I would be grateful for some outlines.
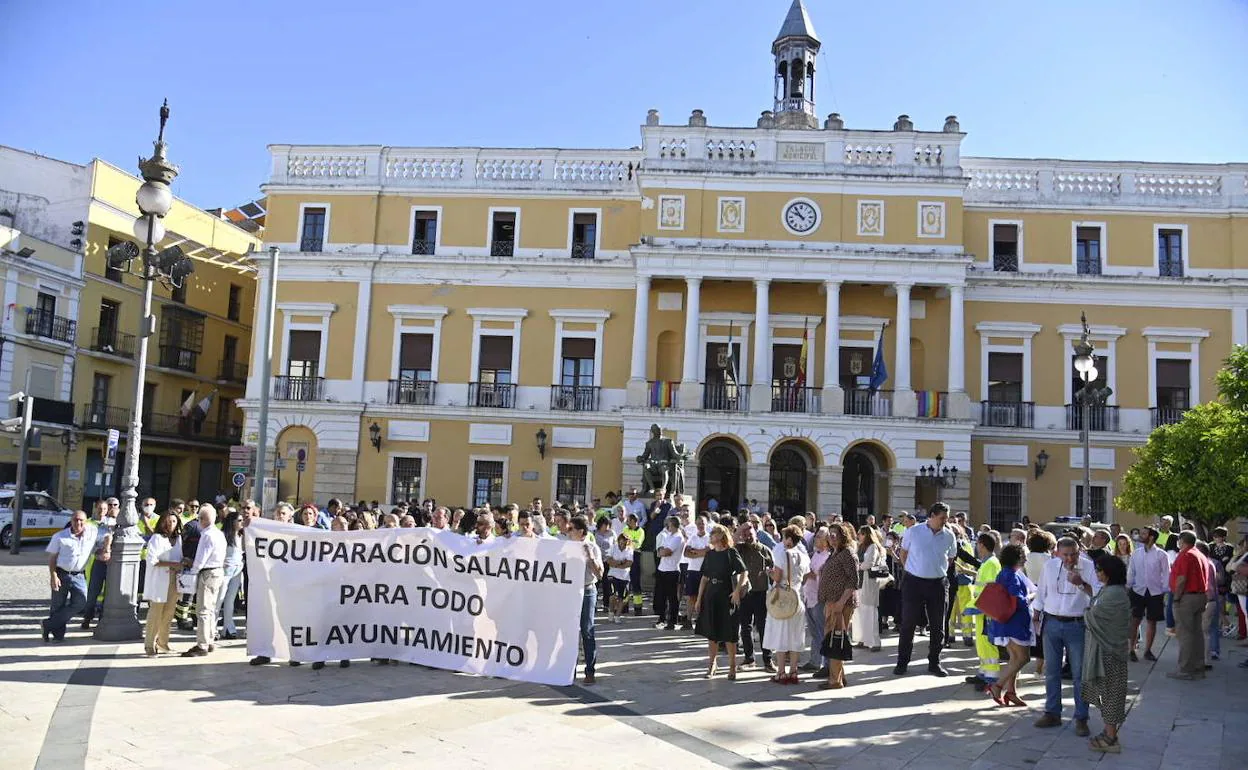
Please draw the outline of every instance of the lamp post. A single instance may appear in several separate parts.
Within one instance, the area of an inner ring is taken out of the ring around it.
[[[1091,481],[1090,476],[1090,427],[1092,406],[1103,404],[1113,391],[1108,387],[1094,387],[1093,383],[1097,380],[1099,373],[1095,365],[1094,349],[1090,339],[1090,332],[1085,313],[1081,313],[1082,332],[1079,340],[1073,343],[1075,355],[1074,366],[1083,385],[1075,395],[1079,408],[1081,428],[1080,435],[1083,451],[1083,465],[1082,502],[1079,513],[1081,518],[1087,518],[1090,514]]]
[[[111,557],[108,563],[106,598],[94,637],[103,641],[125,641],[142,638],[142,629],[137,617],[138,564],[144,540],[138,530],[137,494],[148,339],[155,331],[155,319],[152,314],[153,281],[160,280],[167,285],[178,286],[193,272],[193,262],[176,246],[157,252],[156,246],[167,234],[162,219],[171,209],[173,201],[170,185],[179,169],[166,159],[163,135],[169,114],[167,99],[160,108],[160,129],[151,158],[138,160],[144,182],[137,191],[136,201],[140,214],[134,225],[135,238],[144,245],[140,273],[144,286],[136,361],[135,388],[125,459],[120,511],[113,537]],[[138,251],[129,241],[109,249],[107,256],[110,267],[128,270]]]

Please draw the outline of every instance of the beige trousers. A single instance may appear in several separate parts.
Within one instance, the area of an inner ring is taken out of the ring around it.
[[[1205,593],[1186,593],[1173,603],[1173,608],[1176,624],[1176,633],[1179,646],[1178,669],[1181,673],[1204,677],[1205,638],[1203,624],[1204,610],[1207,603]]]
[[[197,576],[197,626],[196,630],[197,646],[205,651],[215,642],[217,612],[220,594],[223,588],[223,571],[220,567],[200,570]]]
[[[161,602],[150,602],[145,629],[145,652],[154,652],[164,650],[169,650],[169,639],[170,627],[175,613],[177,593],[177,573],[170,570],[168,587],[166,595],[169,601]]]

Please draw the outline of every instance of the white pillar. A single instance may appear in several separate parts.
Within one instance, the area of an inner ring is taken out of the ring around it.
[[[636,280],[636,291],[630,377],[627,387],[627,402],[629,406],[643,407],[648,405],[648,392],[646,380],[646,367],[648,352],[648,326],[650,286],[651,280],[649,276],[638,276]]]
[[[894,371],[892,375],[894,386],[893,415],[901,417],[912,417],[917,415],[917,400],[912,388],[910,372],[910,349],[911,325],[910,310],[912,285],[907,283],[897,283],[895,287],[897,298]]]
[[[948,387],[947,412],[945,416],[956,419],[970,419],[970,402],[965,387],[965,350],[964,285],[951,285],[949,289],[950,311],[948,371]]]
[[[678,406],[683,409],[696,409],[701,407],[701,391],[697,367],[699,358],[698,351],[700,343],[700,290],[701,278],[691,277],[686,279],[687,290],[683,358],[682,379],[678,395]]]
[[[755,279],[756,300],[754,330],[753,371],[750,400],[750,412],[768,412],[771,407],[771,383],[772,343],[770,327],[770,310],[769,301],[770,279]]]
[[[844,414],[844,395],[840,383],[839,351],[840,347],[839,307],[841,281],[825,281],[826,302],[824,323],[825,341],[822,398],[822,412],[826,414]],[[825,506],[825,510],[832,511]]]

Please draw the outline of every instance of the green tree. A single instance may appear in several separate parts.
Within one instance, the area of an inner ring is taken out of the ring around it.
[[[1228,519],[1248,513],[1248,348],[1237,345],[1216,378],[1222,400],[1199,405],[1187,411],[1179,422],[1154,429],[1144,446],[1135,450],[1137,459],[1124,476],[1122,493],[1115,500],[1117,508],[1150,515],[1178,513],[1195,522],[1202,531],[1225,523]]]

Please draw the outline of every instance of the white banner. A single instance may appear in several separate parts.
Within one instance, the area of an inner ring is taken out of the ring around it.
[[[457,671],[556,685],[572,684],[578,656],[579,621],[584,591],[585,557],[580,543],[551,539],[509,538],[478,545],[474,538],[426,528],[335,532],[256,519],[246,528],[246,554],[249,583],[247,602],[247,652],[252,655],[307,662],[347,659],[388,658]]]

